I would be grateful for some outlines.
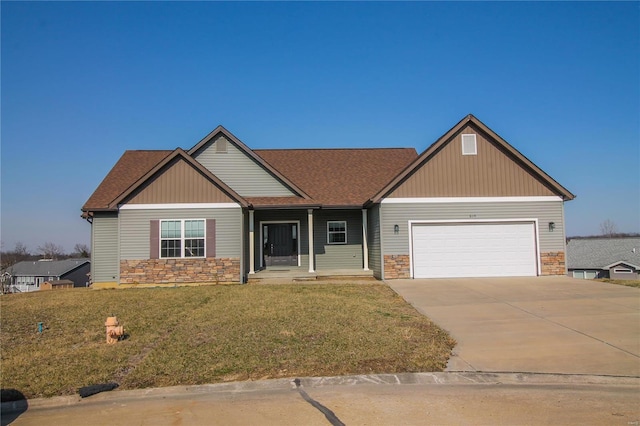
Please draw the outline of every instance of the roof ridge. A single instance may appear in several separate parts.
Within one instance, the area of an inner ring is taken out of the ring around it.
[[[357,147],[349,148],[343,147],[341,148],[257,148],[252,151],[314,151],[325,150],[329,151],[344,150],[395,150],[416,150],[412,147]]]

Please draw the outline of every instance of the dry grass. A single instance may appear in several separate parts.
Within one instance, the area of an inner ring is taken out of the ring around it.
[[[419,314],[386,286],[377,284],[332,284],[240,286],[214,286],[166,289],[138,289],[93,291],[81,289],[1,296],[1,388],[19,390],[28,398],[72,394],[81,386],[116,381],[124,389],[286,377],[429,371],[441,371],[445,366],[454,342],[447,333]],[[124,326],[128,338],[113,345],[106,345],[104,320],[114,313]],[[44,322],[45,330],[41,334],[37,332],[37,322]]]
[[[626,280],[604,279],[598,279],[595,281],[598,281],[615,284],[627,286],[631,287],[640,288],[640,280]]]

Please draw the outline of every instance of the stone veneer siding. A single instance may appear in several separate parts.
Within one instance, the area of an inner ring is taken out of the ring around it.
[[[120,261],[120,284],[156,284],[179,283],[217,283],[240,282],[240,258],[198,258],[196,259],[160,259],[126,260]]]
[[[399,279],[410,278],[410,259],[409,255],[384,255],[384,279]]]
[[[559,251],[561,252],[547,252],[541,253],[541,275],[566,275],[565,252]]]

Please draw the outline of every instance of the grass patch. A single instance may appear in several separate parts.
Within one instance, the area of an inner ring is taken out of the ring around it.
[[[594,281],[598,281],[602,282],[615,284],[627,286],[631,287],[640,288],[640,280],[625,280],[605,279],[597,279]]]
[[[0,348],[2,389],[18,389],[28,398],[72,394],[83,386],[114,381],[124,389],[288,377],[431,371],[443,371],[455,342],[449,335],[415,310],[386,286],[377,284],[333,284],[238,286],[215,286],[94,291],[79,289],[8,295],[0,297],[1,319]],[[105,318],[116,314],[128,337],[112,346],[105,343]],[[37,322],[44,322],[44,333],[37,333]]]

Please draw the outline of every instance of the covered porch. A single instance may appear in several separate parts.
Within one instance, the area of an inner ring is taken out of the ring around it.
[[[246,272],[248,280],[271,278],[284,278],[300,280],[314,280],[324,276],[372,277],[373,273],[369,268],[368,258],[367,213],[366,209],[330,209],[310,208],[306,206],[302,208],[260,209],[251,209],[246,212],[247,247],[246,252]]]

